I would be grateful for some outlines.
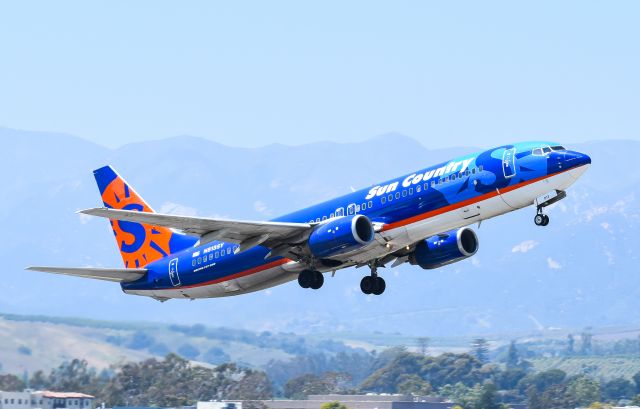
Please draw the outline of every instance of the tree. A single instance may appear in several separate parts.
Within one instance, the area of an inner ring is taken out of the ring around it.
[[[532,385],[527,388],[526,392],[527,400],[527,405],[528,409],[542,409],[542,406],[538,392],[535,386],[533,385]]]
[[[508,390],[515,389],[520,381],[527,375],[526,371],[521,368],[517,367],[515,368],[510,368],[500,372],[496,375],[496,379],[497,385],[501,390]]]
[[[629,380],[622,378],[615,378],[605,383],[602,387],[602,391],[603,397],[607,400],[611,400],[630,399],[635,396],[635,388]]]
[[[567,355],[571,356],[575,354],[575,340],[573,334],[569,334],[567,338]]]
[[[24,382],[18,377],[14,375],[10,374],[6,374],[4,375],[0,375],[0,390],[5,391],[22,391],[26,386]]]
[[[585,376],[581,376],[572,380],[569,384],[567,391],[581,407],[586,407],[592,403],[599,401],[601,397],[600,384],[597,380]]]
[[[432,389],[431,385],[427,381],[423,380],[420,376],[414,374],[410,375],[402,375],[398,380],[397,386],[397,390],[399,393],[411,395],[427,395],[431,393]]]
[[[486,363],[488,360],[488,353],[489,349],[488,346],[488,342],[483,338],[478,338],[473,340],[472,345],[472,351],[474,356],[482,363]]]
[[[516,341],[512,340],[509,347],[507,355],[506,364],[507,369],[512,369],[518,367],[520,360],[520,359],[517,348],[516,347]]]
[[[581,354],[583,355],[587,355],[591,354],[592,350],[592,339],[591,328],[586,328],[584,332],[581,335]]]
[[[398,355],[389,363],[372,374],[361,384],[360,389],[365,391],[398,393],[398,382],[403,376],[414,375],[427,382],[434,388],[439,388],[448,384],[452,385],[460,382],[469,387],[493,378],[497,372],[497,368],[489,365],[483,366],[479,360],[468,354],[459,354],[447,353],[437,356],[425,356],[414,353],[405,352]]]
[[[419,347],[419,353],[423,355],[426,355],[428,347],[430,342],[430,338],[426,337],[420,337],[416,339]]]
[[[174,354],[169,354],[164,360],[150,359],[140,362],[130,363],[114,368],[115,374],[110,378],[97,397],[109,406],[148,406],[169,407],[188,406],[199,400],[226,399],[250,400],[254,401],[271,398],[271,383],[264,372],[239,368],[233,364],[223,364],[212,369],[193,365],[188,361]]]
[[[540,407],[543,409],[574,408],[577,406],[576,403],[571,396],[567,392],[565,384],[552,384],[545,389],[540,396]]]
[[[94,368],[89,368],[87,360],[74,359],[71,361],[63,363],[51,371],[47,380],[47,387],[53,390],[62,391],[76,391],[81,390],[91,394],[96,394],[101,389],[100,380],[96,377],[96,372]]]
[[[337,401],[332,401],[334,402],[328,402],[321,405],[320,409],[349,409],[345,405]]]
[[[127,342],[126,347],[137,350],[148,348],[156,342],[153,337],[142,331],[137,331],[132,335],[131,339]]]
[[[501,405],[497,402],[497,391],[496,387],[493,383],[489,382],[482,386],[482,391],[479,399],[474,406],[475,409],[500,409]]]
[[[183,357],[188,359],[193,360],[199,356],[200,352],[196,347],[188,343],[185,343],[178,348],[177,352]]]
[[[293,378],[284,385],[284,393],[285,397],[296,399],[303,399],[312,394],[324,394],[344,392],[347,384],[351,381],[351,377],[348,373],[330,372],[326,372],[321,377],[313,374],[307,374]]]
[[[638,394],[640,394],[640,371],[636,373],[635,373],[632,378],[635,384],[636,392]]]

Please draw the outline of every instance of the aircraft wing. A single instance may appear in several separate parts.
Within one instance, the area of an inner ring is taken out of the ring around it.
[[[27,270],[75,276],[117,282],[126,282],[135,281],[143,277],[147,271],[146,269],[125,269],[95,268],[88,267],[78,268],[56,267],[40,266],[27,267]]]
[[[304,242],[312,230],[314,225],[307,223],[297,223],[233,220],[162,214],[105,208],[93,208],[80,211],[80,213],[117,220],[127,221],[178,229],[188,234],[200,236],[200,244],[217,240],[239,244],[238,251],[243,251],[258,245],[263,245],[274,250],[277,246],[287,247]]]

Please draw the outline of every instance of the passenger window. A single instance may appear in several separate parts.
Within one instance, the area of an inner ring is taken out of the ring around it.
[[[452,181],[456,179],[456,174],[452,174],[450,177],[450,178]]]
[[[392,201],[393,199],[393,195],[391,194],[389,195],[388,196],[388,201]]]
[[[210,253],[209,256],[209,260],[213,260],[213,253]],[[216,256],[217,258],[217,253]]]
[[[334,218],[334,213],[331,213],[330,216],[330,218]]]
[[[428,183],[424,183],[424,189],[425,191],[428,190]]]
[[[367,205],[366,203],[362,203],[361,208],[362,210],[366,210],[367,209]]]
[[[368,204],[368,208],[372,208],[372,201],[369,201]]]
[[[328,217],[324,216],[322,217],[322,221],[324,221],[328,219],[326,218]]]
[[[317,218],[316,221],[318,223],[322,220],[319,218]]]
[[[431,183],[431,186],[432,188],[435,187],[435,186],[437,183],[436,179],[435,181],[434,179]]]
[[[468,176],[470,175],[470,171],[468,169],[465,171],[465,175]]]
[[[386,203],[386,197],[381,197],[381,203],[384,204]]]
[[[219,258],[219,251],[216,251],[215,254],[215,258]]]
[[[395,194],[395,198],[398,199],[400,198],[400,192],[396,192]]]
[[[231,248],[227,248],[227,255],[231,254]]]
[[[196,264],[196,259],[193,259],[192,262],[192,266],[195,266]]]
[[[420,193],[421,192],[421,188],[420,185],[417,185],[416,188],[416,193]]]
[[[223,257],[225,254],[225,252],[223,248],[220,252],[220,257]]]
[[[403,190],[402,195],[404,197],[406,197],[408,193],[407,192],[406,190]]]
[[[197,262],[197,263],[199,266],[202,262],[202,258],[200,257],[198,257]]]
[[[409,191],[409,195],[412,195],[413,193],[413,188],[410,188]],[[419,189],[419,186],[416,188]]]
[[[479,171],[482,172],[483,170],[483,165],[480,165],[479,167]]]

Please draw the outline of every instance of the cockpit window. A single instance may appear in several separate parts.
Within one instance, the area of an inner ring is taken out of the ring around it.
[[[558,145],[559,146],[553,146],[550,148],[554,151],[562,151],[566,150],[566,148],[562,146]]]
[[[551,152],[551,148],[547,146],[546,146],[544,147],[543,148],[543,152],[546,154]]]
[[[542,156],[543,154],[542,148],[535,148],[534,150],[533,148],[532,154],[538,156]]]

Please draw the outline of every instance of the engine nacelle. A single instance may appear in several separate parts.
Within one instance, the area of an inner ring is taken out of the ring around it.
[[[479,247],[479,243],[476,233],[471,229],[466,227],[430,237],[418,243],[414,251],[409,257],[409,262],[414,265],[418,265],[424,269],[432,269],[456,262],[472,256],[476,253]]]
[[[331,220],[318,226],[311,234],[308,241],[308,246],[312,254],[316,257],[323,258],[340,255],[362,247],[370,243],[374,238],[375,233],[372,223],[369,218],[363,215],[355,215],[353,216],[343,217]]]

